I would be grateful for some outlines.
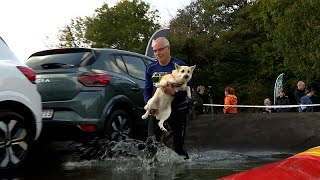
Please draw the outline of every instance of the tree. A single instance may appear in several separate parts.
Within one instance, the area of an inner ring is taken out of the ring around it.
[[[60,40],[59,47],[88,47],[111,48],[123,49],[126,50],[140,53],[144,53],[149,39],[154,32],[160,28],[158,21],[157,11],[150,10],[150,6],[142,1],[138,0],[122,0],[113,7],[109,8],[106,3],[99,8],[97,8],[94,15],[83,18],[79,17],[74,20],[72,19],[70,24],[65,26],[60,32],[59,39]]]
[[[136,0],[131,1],[123,0],[115,6],[111,8],[106,4],[96,10],[96,14],[94,17],[88,18],[87,25],[87,30],[85,35],[86,39],[92,41],[92,47],[108,47],[122,49],[142,53],[144,53],[146,47],[150,37],[154,32],[160,28],[160,24],[156,23],[158,18],[157,11],[151,11],[150,6],[142,1]]]
[[[61,34],[58,35],[59,43],[59,47],[91,47],[89,46],[93,43],[91,42],[85,38],[86,28],[86,18],[77,17],[74,21],[74,19],[72,19],[70,24],[65,26],[64,27],[60,32]]]
[[[179,11],[177,17],[170,22],[170,39],[174,47],[172,48],[179,57],[184,57],[188,63],[192,62],[199,66],[195,72],[193,80],[194,84],[211,85],[215,89],[216,93],[220,95],[219,99],[223,99],[225,86],[233,86],[242,90],[237,93],[243,102],[250,94],[246,93],[253,87],[249,87],[250,81],[254,83],[259,83],[258,79],[259,75],[255,72],[258,65],[254,60],[252,55],[254,44],[259,44],[261,32],[257,30],[255,23],[249,19],[250,12],[253,10],[251,3],[245,0],[217,0],[211,1],[199,0],[192,3],[184,9]],[[263,85],[258,85],[255,96],[259,96],[263,89]]]
[[[265,50],[264,55],[271,54],[275,57],[274,61],[278,64],[282,64],[285,71],[295,77],[295,83],[299,80],[305,80],[310,84],[320,79],[320,73],[318,70],[320,67],[320,60],[319,62],[320,52],[319,48],[320,44],[320,30],[319,26],[320,22],[320,1],[309,0],[299,1],[271,0],[273,1],[260,1],[256,2],[258,6],[258,11],[254,14],[257,24],[260,24],[260,28],[266,30],[268,41],[263,44],[264,47],[268,47],[271,51]]]

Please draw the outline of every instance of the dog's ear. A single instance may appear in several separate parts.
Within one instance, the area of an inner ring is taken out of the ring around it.
[[[196,65],[192,66],[191,65],[191,69],[193,72],[196,67]]]
[[[176,70],[179,70],[180,67],[181,66],[175,63],[174,65],[175,65]]]

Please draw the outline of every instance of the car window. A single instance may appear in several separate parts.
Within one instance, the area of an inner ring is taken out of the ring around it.
[[[44,55],[34,56],[30,57],[26,63],[27,65],[33,69],[46,69],[63,68],[78,67],[82,67],[88,65],[90,65],[93,61],[94,63],[94,57],[92,53],[93,52],[77,52],[71,53],[73,52],[69,53],[59,53]]]
[[[118,68],[122,70],[122,71],[127,73],[127,70],[125,65],[123,61],[121,56],[115,56],[115,63]]]
[[[151,60],[146,58],[144,59],[147,66],[153,62],[157,60]]]
[[[12,51],[9,48],[6,43],[5,43],[1,37],[0,38],[0,60],[11,60],[16,62],[20,62],[19,61]]]
[[[143,61],[143,59],[135,56],[123,56],[123,59],[127,68],[128,72],[128,74],[136,78],[143,79],[145,78],[145,71],[146,67]]]
[[[105,53],[100,53],[100,54],[96,61],[92,66],[93,69],[104,70],[106,70],[114,72],[120,73],[121,71],[117,66],[115,63],[115,57],[112,55]]]

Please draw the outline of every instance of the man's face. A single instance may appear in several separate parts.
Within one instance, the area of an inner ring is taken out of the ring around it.
[[[153,49],[154,55],[159,62],[163,64],[167,64],[170,60],[170,47],[165,45],[162,41],[158,41],[156,40],[153,44]]]
[[[314,91],[311,91],[310,94],[310,96],[314,96]]]
[[[305,84],[301,83],[298,84],[298,89],[301,90],[303,90],[305,88]]]
[[[284,92],[280,92],[279,95],[281,97],[285,96],[284,95]]]

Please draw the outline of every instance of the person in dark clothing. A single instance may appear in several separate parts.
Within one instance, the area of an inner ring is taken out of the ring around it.
[[[301,104],[306,105],[308,105],[313,104],[311,98],[314,94],[314,90],[309,90],[311,91],[307,91],[306,95],[302,96],[300,99]],[[313,112],[313,106],[301,106],[301,111],[304,112]]]
[[[290,105],[290,101],[289,99],[282,90],[280,90],[279,94],[280,95],[276,98],[275,105]],[[289,110],[289,108],[278,108],[277,107],[276,112],[288,112]]]
[[[180,60],[171,57],[170,52],[170,45],[168,40],[164,37],[160,37],[152,42],[152,46],[154,54],[158,61],[149,64],[146,70],[145,80],[144,101],[146,104],[150,98],[151,98],[156,90],[155,84],[160,81],[161,77],[167,74],[172,72],[175,68],[175,64],[182,65],[186,66],[186,63]],[[184,147],[184,140],[186,128],[186,124],[187,116],[189,109],[188,105],[187,92],[185,91],[175,91],[172,84],[168,83],[168,84],[165,88],[164,92],[175,97],[171,104],[172,111],[170,116],[164,125],[167,130],[172,131],[173,139],[173,144],[175,152],[180,155],[184,156],[185,160],[189,158],[188,154]],[[148,134],[148,138],[155,138],[156,141],[160,141],[161,136],[163,133],[158,125],[158,120],[153,116],[149,116]],[[189,81],[187,85],[191,88],[191,82]]]
[[[197,95],[201,98],[202,102],[203,103],[207,103],[208,96],[206,90],[205,86],[198,86],[197,89],[196,94],[197,92]],[[205,110],[204,106],[201,106],[202,109],[194,109],[201,114],[202,114],[206,111]],[[200,108],[199,106],[198,108]]]
[[[305,93],[305,83],[303,81],[299,81],[297,84],[297,88],[294,93],[294,97],[296,102],[295,103],[299,105],[301,104],[300,100],[303,95],[304,97]],[[302,112],[302,110],[300,106],[298,109],[298,112]]]

